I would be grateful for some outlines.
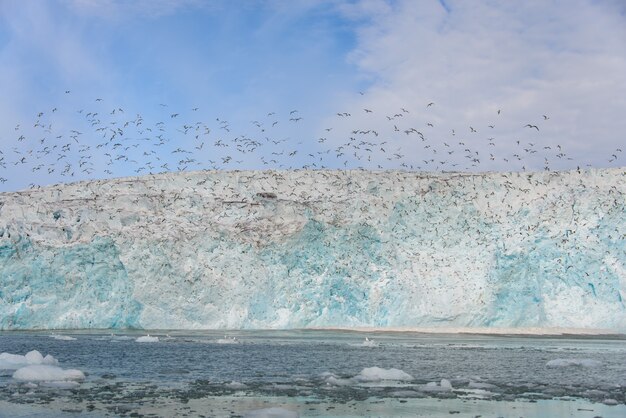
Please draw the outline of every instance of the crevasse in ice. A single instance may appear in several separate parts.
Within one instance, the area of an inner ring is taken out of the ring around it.
[[[0,329],[127,328],[277,328],[321,326],[419,327],[423,326],[576,327],[626,329],[626,169],[599,169],[566,172],[465,174],[349,171],[252,171],[179,173],[61,185],[0,195]]]

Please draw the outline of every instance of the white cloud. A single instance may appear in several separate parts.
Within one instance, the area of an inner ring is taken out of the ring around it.
[[[556,149],[557,143],[566,151],[566,158],[558,158],[555,151],[548,154],[553,168],[581,166],[588,162],[598,166],[619,165],[619,161],[608,163],[607,159],[623,141],[626,121],[622,116],[626,103],[626,21],[624,14],[614,13],[620,3],[579,0],[565,2],[555,1],[498,2],[492,1],[419,1],[402,0],[395,2],[365,0],[341,8],[347,16],[361,22],[357,47],[349,57],[371,84],[366,95],[356,97],[344,106],[353,109],[372,107],[390,112],[403,107],[411,110],[412,121],[417,129],[430,133],[434,141],[465,139],[474,141],[483,161],[478,169],[502,169],[512,167],[502,159],[524,149],[516,141],[536,143]],[[487,165],[483,162],[491,151],[484,143],[486,137],[496,137],[499,158]],[[520,162],[536,169],[544,165],[541,151]],[[352,119],[352,126],[365,123],[373,116],[359,113],[359,121]],[[541,133],[522,127],[527,123],[540,126]],[[412,142],[406,151],[423,152]],[[470,135],[470,125],[478,130],[478,134]],[[426,110],[426,104],[433,101],[437,104]],[[380,131],[389,128],[389,124],[379,126]],[[543,120],[542,114],[549,114],[550,120]],[[429,132],[428,121],[435,125]]]

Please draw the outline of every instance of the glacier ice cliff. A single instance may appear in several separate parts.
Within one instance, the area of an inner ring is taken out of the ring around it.
[[[347,171],[253,171],[172,173],[149,176],[77,183],[0,194],[0,329],[127,328],[279,328],[325,326],[414,327],[440,326],[487,327],[569,327],[626,329],[626,169],[595,169],[577,172],[503,173],[472,174]]]

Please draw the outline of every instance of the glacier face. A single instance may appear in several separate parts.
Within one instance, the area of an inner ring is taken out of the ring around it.
[[[252,171],[180,173],[62,185],[0,195],[0,329],[125,328],[197,329],[220,328],[282,328],[319,326],[418,327],[562,327],[626,329],[626,169],[607,169],[565,172],[472,174],[345,171]]]

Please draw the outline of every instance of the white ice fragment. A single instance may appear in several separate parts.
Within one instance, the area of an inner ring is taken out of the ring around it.
[[[73,369],[63,369],[57,366],[46,365],[42,364],[36,364],[23,367],[15,371],[13,375],[13,379],[32,382],[41,381],[51,381],[84,380],[85,376],[84,373],[79,370]]]
[[[283,408],[277,407],[270,407],[272,408],[267,408],[249,411],[244,414],[244,418],[299,418],[300,415],[295,411]]]
[[[606,405],[615,406],[613,405],[617,405],[620,403],[617,400],[613,399],[605,399],[601,402],[604,403]]]
[[[43,363],[41,364],[52,365],[58,365],[58,360],[53,357],[52,355],[48,354],[43,359]]]
[[[230,383],[225,384],[225,387],[236,390],[248,388],[246,387],[248,386],[240,382],[235,381],[231,381]]]
[[[338,378],[334,376],[329,376],[326,380],[327,385],[338,386],[349,386],[353,384],[353,381],[350,379],[344,379]]]
[[[442,379],[440,383],[434,382],[430,382],[425,385],[420,386],[420,390],[424,392],[448,392],[453,390],[452,386],[448,379]]]
[[[42,364],[44,359],[44,358],[40,352],[36,350],[33,350],[29,352],[24,356],[27,363],[30,364]]]
[[[555,359],[547,362],[545,366],[554,368],[559,367],[570,367],[574,366],[581,367],[597,367],[602,365],[601,361],[590,359]]]
[[[139,337],[134,341],[142,343],[147,343],[158,342],[159,340],[159,338],[155,336],[151,336],[148,334],[149,335]]]
[[[474,389],[491,389],[498,388],[497,386],[492,384],[480,382],[470,381],[468,387]]]
[[[112,334],[108,337],[104,337],[103,339],[109,339],[114,342],[121,341],[125,341],[133,339],[132,337],[124,335],[116,335]]]
[[[377,367],[372,367],[368,368],[364,368],[355,378],[356,380],[363,381],[378,381],[383,380],[404,381],[413,380],[412,376],[401,370],[393,368],[385,369]]]
[[[51,337],[57,340],[68,341],[74,341],[77,339],[74,337],[68,336],[66,335],[52,334]]]
[[[11,369],[16,369],[27,363],[27,362],[24,356],[4,352],[0,354],[0,369],[4,369],[4,370],[8,369],[13,370]]]
[[[42,356],[40,352],[36,350],[32,350],[25,355],[18,355],[4,352],[0,354],[0,370],[15,370],[27,365],[47,364],[48,365],[57,365],[58,361],[51,355]]]
[[[494,393],[487,390],[481,389],[466,389],[468,390],[463,390],[461,391],[465,393],[464,397],[468,398],[472,398],[483,399],[488,398],[494,395]]]
[[[371,340],[367,337],[365,337],[365,339],[361,345],[364,347],[378,347],[379,345],[378,343],[373,340]]]
[[[219,344],[237,344],[240,342],[234,337],[230,338],[226,336],[223,337],[225,338],[218,339],[217,342]]]

